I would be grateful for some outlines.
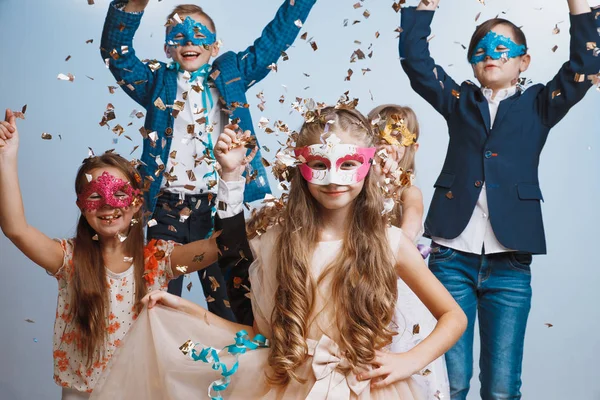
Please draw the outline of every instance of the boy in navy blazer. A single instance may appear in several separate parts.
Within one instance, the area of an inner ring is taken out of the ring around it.
[[[141,172],[145,180],[145,203],[149,212],[153,213],[148,230],[148,238],[169,239],[179,243],[186,243],[209,236],[213,230],[217,179],[213,154],[211,132],[220,133],[231,118],[242,129],[251,131],[254,139],[254,131],[245,93],[253,85],[261,80],[270,72],[269,68],[294,41],[316,0],[285,0],[272,20],[253,44],[239,53],[227,52],[218,57],[219,49],[214,21],[201,8],[193,4],[178,5],[168,17],[165,45],[166,55],[174,60],[170,65],[154,60],[143,62],[137,57],[133,48],[133,39],[149,0],[116,0],[110,4],[102,36],[101,51],[102,57],[124,91],[133,99],[146,109]],[[234,318],[226,292],[226,284],[216,263],[199,275],[210,311],[230,320]],[[256,155],[249,168],[244,196],[247,202],[262,199],[270,190],[260,154]],[[169,292],[181,295],[182,283],[180,278],[169,285]],[[242,291],[230,291],[230,295],[246,296]],[[231,304],[239,304],[238,300],[232,299]]]
[[[472,374],[474,323],[478,312],[481,341],[480,375],[482,399],[517,399],[521,397],[521,370],[525,329],[531,303],[531,254],[545,254],[546,248],[540,203],[543,199],[538,180],[539,157],[550,129],[564,117],[570,108],[583,98],[600,70],[598,14],[592,12],[586,0],[569,0],[571,27],[571,46],[570,59],[549,83],[534,85],[525,90],[518,84],[519,76],[530,64],[525,34],[511,22],[497,18],[485,22],[476,29],[468,50],[468,59],[481,86],[468,81],[458,84],[430,57],[427,39],[431,33],[430,25],[439,0],[430,0],[414,8],[402,8],[400,46],[401,65],[409,77],[412,88],[436,109],[447,121],[450,139],[446,157],[425,223],[426,235],[432,238],[433,251],[428,266],[461,305],[469,320],[468,328],[459,342],[446,354],[452,400],[466,399]]]

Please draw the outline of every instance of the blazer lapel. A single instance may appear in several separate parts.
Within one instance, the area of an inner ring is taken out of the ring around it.
[[[519,99],[521,91],[517,91],[517,93],[509,98],[504,100],[500,102],[496,117],[494,123],[494,127],[499,125],[504,117],[505,117],[508,111],[512,106],[518,99]]]
[[[483,95],[480,90],[479,92],[474,93],[477,98],[476,104],[479,109],[485,128],[487,134],[489,135],[491,127],[491,118],[489,110],[489,104]]]

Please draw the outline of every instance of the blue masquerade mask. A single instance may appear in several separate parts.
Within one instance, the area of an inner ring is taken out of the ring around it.
[[[187,16],[183,22],[172,27],[172,28],[166,37],[166,44],[169,46],[184,46],[188,43],[191,43],[196,46],[210,46],[216,42],[216,35],[212,32],[203,24],[192,19],[191,17]]]
[[[475,52],[471,55],[470,64],[476,64],[485,60],[488,56],[493,59],[496,60],[503,58],[514,58],[526,54],[526,49],[525,45],[518,45],[509,38],[491,31],[489,31],[481,40],[475,48]],[[496,51],[499,46],[504,46],[507,50],[501,51]],[[483,53],[477,55],[482,49]]]

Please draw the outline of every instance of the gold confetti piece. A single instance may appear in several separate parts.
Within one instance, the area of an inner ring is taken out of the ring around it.
[[[69,61],[71,59],[71,55],[68,55],[65,60],[65,62]]]
[[[66,74],[59,73],[57,77],[58,80],[73,82],[75,78],[71,73]]]
[[[94,39],[89,39],[84,43],[89,44],[93,43]]]
[[[307,32],[306,32],[304,33],[299,37],[303,40],[306,40],[307,38]]]
[[[420,332],[420,326],[419,324],[415,324],[412,331],[413,335],[419,334]]]
[[[112,129],[113,133],[117,134],[119,136],[124,132],[124,128],[119,124]]]
[[[587,50],[594,50],[596,47],[596,42],[587,42],[586,45]]]
[[[431,35],[427,40],[427,44],[428,43],[435,38],[435,34]]]
[[[555,97],[561,96],[562,93],[560,89],[558,89],[552,92],[552,99],[557,98]]]
[[[370,16],[370,12],[367,10],[366,9],[363,13],[363,16],[366,18],[364,19],[368,19]]]
[[[549,323],[545,323],[544,325],[545,325],[549,328],[553,327],[553,324]]]
[[[188,355],[188,353],[192,351],[195,346],[195,343],[191,340],[187,340],[184,344],[179,347],[179,348],[182,352],[184,355]]]
[[[188,291],[189,292],[190,292],[193,285],[192,281],[191,283],[190,281],[187,286],[186,284],[186,287]]]
[[[124,262],[129,263],[133,262],[133,257],[124,257]]]
[[[313,50],[316,51],[318,50],[318,47],[315,41],[310,41],[310,44]]]
[[[94,3],[95,5],[94,0],[86,0],[88,1],[88,5],[94,5]]]
[[[266,67],[268,68],[268,69],[272,71],[277,72],[277,65],[274,63],[273,63]]]
[[[400,11],[401,7],[401,3],[400,1],[398,2],[394,2],[392,5],[393,10],[397,13]]]
[[[297,19],[294,23],[298,28],[302,28],[303,25],[301,20],[299,19]]]
[[[224,305],[228,308],[231,308],[230,302],[229,301],[224,299],[223,301]]]
[[[154,105],[159,109],[163,111],[167,110],[166,109],[166,107],[164,103],[160,97],[159,97],[154,101]]]
[[[455,98],[460,99],[460,92],[454,89],[453,89],[451,93]]]
[[[209,296],[206,297],[206,302],[209,303],[213,302],[216,300],[213,297],[209,295]]]
[[[177,265],[176,268],[176,270],[180,272],[182,274],[188,273],[187,272],[188,266]]]
[[[205,253],[202,254],[194,256],[193,261],[195,263],[199,263],[203,261],[205,256]]]
[[[353,76],[353,71],[352,69],[348,69],[348,73],[344,80],[345,81],[350,81],[351,79],[352,74]]]
[[[584,82],[586,77],[585,74],[582,74],[576,73],[574,79],[574,81],[579,83]]]
[[[125,241],[127,239],[127,235],[123,234],[119,232],[118,232],[116,236],[119,240],[121,243]]]
[[[427,369],[423,370],[425,371],[422,371],[421,375],[423,376],[427,376],[431,374],[431,370]]]
[[[558,45],[555,45],[554,47],[553,45],[552,52],[556,52],[558,48]]]
[[[97,241],[99,241],[99,237],[98,234],[94,234],[96,235],[92,236],[92,240]]]
[[[42,139],[46,140],[50,140],[52,139],[52,135],[48,133],[44,132],[43,132],[41,136]]]
[[[35,321],[31,319],[25,319],[25,322],[31,323],[35,323]]]
[[[154,219],[150,219],[147,224],[148,227],[153,227],[157,225],[157,221]]]
[[[448,191],[445,196],[449,199],[453,199],[454,197],[452,191]]]
[[[435,398],[439,400],[441,400],[445,397],[438,389],[434,395]]]
[[[204,314],[204,322],[208,325],[210,325],[208,318],[208,314],[206,311]]]
[[[559,29],[558,24],[556,24],[553,30],[553,34],[556,35],[560,33],[560,27]]]
[[[480,12],[476,15],[475,20],[476,23],[479,19],[481,15],[481,12]]]

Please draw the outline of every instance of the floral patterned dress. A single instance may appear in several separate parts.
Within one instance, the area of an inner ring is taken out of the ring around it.
[[[54,276],[58,282],[58,296],[53,345],[54,371],[54,381],[61,386],[90,394],[98,379],[106,367],[108,362],[137,317],[135,306],[135,291],[134,266],[132,265],[123,273],[114,273],[106,268],[106,283],[109,290],[109,314],[106,320],[107,333],[104,344],[98,351],[99,359],[90,366],[86,366],[86,360],[79,350],[79,341],[80,333],[70,312],[73,290],[72,280],[76,266],[73,262],[74,239],[60,240],[64,253],[63,265]],[[144,278],[148,291],[159,290],[166,290],[169,281],[173,276],[170,261],[170,255],[175,245],[173,241],[151,240],[144,249],[145,267]]]

